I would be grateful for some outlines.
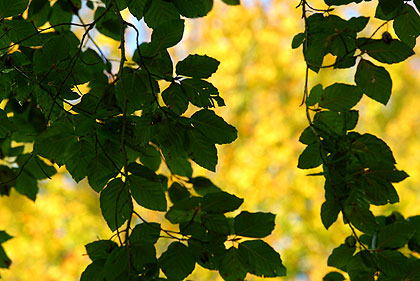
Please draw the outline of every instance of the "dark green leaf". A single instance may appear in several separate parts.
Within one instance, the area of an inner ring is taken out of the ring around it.
[[[330,199],[331,200],[327,200],[322,204],[321,209],[321,219],[324,226],[327,229],[336,221],[339,213],[340,213],[341,209],[340,205],[339,204],[336,200]]]
[[[216,115],[213,111],[207,109],[203,109],[191,115],[191,120],[194,127],[199,131],[213,143],[220,144],[224,144],[233,142],[237,137],[237,132],[236,128],[226,122],[220,117]]]
[[[86,269],[84,271],[81,276],[80,281],[104,281],[105,279],[104,267],[105,261],[103,260],[99,260],[101,261],[96,261],[88,265]]]
[[[229,223],[226,217],[222,214],[209,214],[203,213],[200,217],[202,223],[204,224],[205,228],[212,232],[216,233],[220,235],[226,236],[230,234],[230,228]]]
[[[321,84],[316,84],[311,90],[309,96],[306,100],[305,102],[307,106],[314,106],[315,104],[320,102],[323,94],[323,89]]]
[[[32,175],[25,171],[23,171],[17,178],[15,187],[18,192],[32,200],[35,201],[39,189],[38,187],[37,180]]]
[[[393,26],[395,32],[400,39],[410,47],[414,47],[416,43],[416,39],[420,34],[420,18],[418,14],[413,7],[407,4],[404,4],[403,8],[400,15],[394,19]]]
[[[132,256],[132,264],[134,268],[141,273],[145,273],[146,274],[151,271],[154,271],[157,266],[156,250],[153,244],[145,243],[137,243],[132,246],[131,254]]]
[[[148,1],[146,0],[128,0],[128,7],[130,11],[131,14],[137,18],[137,20],[141,20],[144,14],[144,10]],[[158,1],[154,1],[152,2],[156,2]]]
[[[114,249],[108,257],[104,265],[104,270],[105,276],[107,281],[112,281],[127,280],[128,272],[128,268],[129,264],[128,255],[127,251],[125,247],[120,247]]]
[[[190,100],[190,102],[196,106],[205,108],[210,107],[215,107],[215,101],[218,106],[224,106],[224,101],[219,95],[218,90],[210,83],[206,81],[198,79],[182,79],[181,82],[181,86],[185,91]]]
[[[337,272],[330,272],[324,276],[323,281],[341,281],[345,280],[344,276],[341,273]]]
[[[131,198],[129,192],[128,185],[122,182],[121,179],[114,179],[109,183],[105,189],[101,191],[100,196],[100,205],[103,217],[104,217],[110,229],[114,231],[122,225],[123,225],[130,215],[133,209]]]
[[[371,57],[381,62],[390,64],[395,63],[401,62],[405,60],[410,56],[414,55],[414,51],[406,44],[398,40],[394,39],[388,42],[384,42],[384,40],[373,39],[365,38],[358,38],[357,41],[358,48],[362,51],[367,53]]]
[[[18,0],[11,2],[7,0],[0,0],[0,18],[5,18],[18,15],[24,12],[29,4],[29,0]]]
[[[378,225],[374,216],[368,208],[354,204],[349,206],[345,206],[345,212],[344,212],[347,219],[358,229],[364,232],[369,234],[373,233],[377,230],[378,226]]]
[[[205,16],[211,10],[213,6],[213,0],[203,0],[199,1],[191,0],[173,0],[174,3],[180,14],[188,18],[192,18],[201,17]]]
[[[199,197],[191,197],[175,202],[175,203],[166,214],[165,216],[171,223],[176,224],[182,223],[184,222],[191,223],[194,218],[196,218],[197,214],[199,211],[200,205],[203,199]]]
[[[151,222],[149,222],[145,223],[137,224],[132,231],[130,237],[130,242],[134,244],[146,243],[155,244],[159,238],[161,229],[160,224]]]
[[[151,181],[147,179],[135,176],[129,176],[128,180],[131,193],[136,202],[140,205],[144,207],[152,210],[161,211],[167,211],[167,203],[165,194],[162,183],[158,181]]]
[[[387,14],[388,14],[398,9],[403,5],[404,1],[402,0],[379,0],[379,5],[384,13]]]
[[[193,184],[193,187],[194,189],[199,195],[204,196],[207,194],[221,191],[222,190],[215,185],[208,179],[203,177],[194,177],[196,178],[191,178],[189,182]]]
[[[176,182],[174,182],[169,189],[169,196],[170,200],[174,203],[178,201],[182,200],[191,196],[190,192],[188,191],[186,187]]]
[[[195,262],[194,258],[191,253],[189,248],[183,244],[179,242],[172,242],[169,246],[167,250],[160,256],[159,260],[159,264],[162,270],[169,279],[174,280],[182,280],[188,276],[195,268]]]
[[[320,149],[320,145],[318,142],[313,144],[308,145],[299,157],[298,166],[298,168],[303,169],[308,169],[315,168],[322,164],[322,159]]]
[[[94,146],[90,143],[84,140],[81,140],[76,143],[73,143],[69,148],[69,157],[65,164],[67,169],[75,181],[78,182],[87,176],[90,167],[90,163],[92,159],[92,153],[94,153]]]
[[[240,214],[235,217],[234,222],[234,230],[236,235],[247,237],[258,238],[262,238],[268,236],[273,230],[275,226],[275,215],[270,213],[264,213],[260,212],[252,213],[246,211],[242,211]]]
[[[207,194],[203,197],[202,210],[209,213],[224,213],[233,211],[239,208],[239,206],[243,203],[243,199],[239,198],[234,195],[230,194],[226,192],[218,192],[212,193]]]
[[[96,260],[106,259],[111,252],[116,248],[119,246],[114,242],[110,240],[98,240],[85,245],[86,250],[89,257],[92,261],[98,261]]]
[[[0,268],[9,268],[12,262],[8,256],[7,255],[2,246],[0,246]]]
[[[153,1],[148,1],[148,6],[147,4],[144,13],[144,19],[147,25],[151,28],[155,28],[167,21],[181,18],[178,11],[173,3],[174,2],[170,2],[162,0],[155,0]]]
[[[379,230],[377,238],[377,248],[400,248],[407,244],[415,232],[415,228],[411,227],[409,223],[405,222],[396,222],[385,226]]]
[[[340,246],[334,249],[328,259],[328,266],[332,266],[341,270],[346,271],[346,267],[350,260],[351,260],[356,249],[356,247],[350,247],[346,244],[341,244]]]
[[[303,44],[303,43],[306,38],[306,37],[305,33],[300,33],[295,35],[292,41],[292,48],[295,49],[299,47],[299,46]]]
[[[356,105],[360,100],[362,96],[362,93],[358,87],[351,85],[339,83],[334,84],[324,89],[323,96],[320,103],[319,103],[321,107],[335,111],[341,112],[343,111],[347,111]]]
[[[223,2],[229,5],[240,5],[240,0],[222,0]]]
[[[11,239],[12,238],[14,237],[12,236],[11,236],[5,231],[0,231],[0,244],[5,242]]]
[[[247,273],[247,271],[241,260],[239,251],[237,248],[231,247],[226,253],[223,258],[221,264],[219,271],[220,275],[222,276],[224,280],[229,281],[242,281],[244,280]]]
[[[184,20],[177,19],[175,20],[167,21],[155,28],[152,34],[151,43],[154,49],[159,50],[165,49],[174,46],[182,39],[184,31]]]
[[[187,95],[183,90],[181,86],[178,83],[172,82],[169,87],[162,92],[162,97],[166,105],[171,109],[177,114],[180,115],[184,113],[187,109],[188,107],[189,99]]]
[[[248,272],[255,275],[263,277],[271,277],[286,276],[286,269],[283,265],[279,254],[275,250],[262,240],[249,240],[251,241],[246,241],[239,244],[239,253],[240,257],[244,262],[245,267]]]
[[[203,56],[195,54],[196,55],[190,55],[183,60],[177,63],[176,68],[176,72],[178,75],[182,75],[197,78],[208,78],[215,72],[216,72],[220,62],[213,58],[209,57],[206,55]]]
[[[310,127],[306,127],[308,128],[305,128],[301,135],[300,134],[299,141],[302,143],[308,145],[312,144],[318,141],[318,139],[316,135],[314,133],[312,128]]]
[[[353,2],[358,3],[362,2],[364,0],[324,0],[325,4],[329,5],[327,6],[338,5],[336,6],[341,5],[345,5]]]
[[[375,65],[369,61],[361,59],[358,65],[357,70],[355,76],[355,81],[357,85],[366,95],[375,100],[385,105],[386,105],[390,97],[392,88],[392,81],[390,76],[386,69]]]
[[[378,266],[384,274],[390,277],[395,280],[401,279],[399,277],[403,276],[408,273],[405,269],[408,263],[408,258],[398,251],[392,250],[384,250],[377,253]]]
[[[105,13],[106,13],[98,22],[95,27],[101,33],[106,36],[118,41],[121,39],[120,36],[120,22],[118,17],[112,10],[112,9],[107,11],[105,8],[101,7],[97,7],[95,12],[94,19],[96,20],[100,17]]]
[[[211,143],[202,133],[197,130],[190,130],[188,134],[190,142],[190,155],[192,160],[200,166],[209,170],[215,172],[215,168],[217,164],[218,159],[217,154],[217,150],[214,144]]]
[[[128,171],[132,173],[133,175],[152,181],[159,181],[158,177],[155,172],[147,167],[135,162],[133,162],[128,165]]]

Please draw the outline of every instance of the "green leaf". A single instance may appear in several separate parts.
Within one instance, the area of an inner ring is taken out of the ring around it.
[[[32,176],[36,179],[40,179],[51,178],[57,172],[55,168],[52,166],[46,164],[40,157],[31,155],[29,154],[22,154],[17,157],[16,161],[21,168],[27,173]]]
[[[159,50],[169,48],[176,45],[182,39],[184,31],[184,20],[177,19],[165,22],[154,29],[151,38],[151,43],[154,49]]]
[[[375,65],[369,61],[361,59],[358,65],[357,70],[355,76],[355,81],[357,85],[366,95],[375,100],[385,105],[386,105],[390,97],[392,88],[392,81],[390,76],[386,69]]]
[[[166,214],[165,216],[170,222],[174,224],[184,223],[191,223],[196,218],[198,213],[199,213],[200,205],[202,201],[202,197],[191,197],[175,202],[175,203]]]
[[[128,171],[132,173],[133,175],[152,181],[159,181],[159,179],[155,172],[147,167],[135,162],[131,162],[133,163],[129,163],[128,168],[127,166]]]
[[[170,2],[162,0],[156,0],[152,1],[148,1],[149,6],[147,4],[144,13],[144,19],[147,25],[151,28],[155,28],[167,21],[170,21],[175,19],[179,19],[180,17],[179,13],[173,2]]]
[[[379,0],[379,5],[384,13],[387,14],[388,14],[398,9],[403,5],[404,1],[402,0]]]
[[[207,109],[203,109],[191,115],[191,120],[194,127],[199,131],[213,143],[220,144],[224,144],[233,142],[237,137],[237,132],[236,128],[226,122],[220,117],[216,115],[213,111]]]
[[[128,0],[128,7],[131,14],[136,17],[136,19],[140,21],[143,18],[144,14],[144,10],[148,1],[149,0]],[[158,1],[154,1],[152,2],[156,2]]]
[[[364,0],[324,0],[325,4],[329,5],[327,6],[337,5],[335,6],[341,5],[345,5],[353,2],[358,3],[362,2]]]
[[[34,152],[39,155],[54,161],[58,164],[61,165],[65,163],[65,161],[69,155],[69,150],[72,146],[77,140],[72,127],[68,122],[55,122],[54,125],[42,133],[37,139],[34,145]]]
[[[401,62],[405,60],[410,56],[414,55],[414,51],[406,44],[398,40],[394,39],[388,42],[384,42],[384,40],[373,39],[367,38],[358,38],[356,43],[357,43],[359,49],[380,62],[391,64]]]
[[[229,5],[240,5],[240,0],[222,0],[223,2]]]
[[[227,236],[231,233],[229,223],[226,217],[222,214],[209,214],[203,213],[200,217],[201,222],[202,222],[206,229],[219,235]]]
[[[316,143],[308,145],[299,157],[298,164],[298,168],[303,169],[308,169],[315,168],[322,164],[323,162],[321,155],[320,149],[320,145],[317,141]]]
[[[89,257],[92,261],[94,261],[106,259],[113,250],[119,246],[114,242],[110,240],[98,240],[85,245],[86,250]]]
[[[146,275],[154,270],[158,270],[156,254],[156,250],[153,244],[145,243],[137,243],[132,246],[131,254],[132,256],[132,264],[135,269],[140,273],[144,273]]]
[[[144,207],[152,210],[161,211],[167,211],[167,203],[165,193],[162,184],[158,181],[151,181],[147,179],[135,176],[131,175],[133,176],[129,176],[128,181],[131,193],[136,202],[140,205]]]
[[[336,268],[341,270],[346,271],[346,269],[347,265],[352,258],[355,251],[356,251],[356,247],[350,247],[345,243],[343,244],[333,250],[331,254],[328,258],[328,266],[332,266]]]
[[[202,107],[204,108],[211,107],[215,107],[215,101],[218,106],[224,106],[224,101],[219,95],[218,89],[210,83],[206,81],[199,79],[194,78],[189,80],[189,78],[181,80],[181,86],[189,97],[191,103],[198,107]]]
[[[204,196],[207,194],[221,191],[221,189],[215,185],[208,179],[204,177],[196,177],[190,179],[189,182],[193,184],[193,187],[194,189],[199,195]]]
[[[128,188],[128,185],[122,182],[121,179],[115,179],[108,183],[105,189],[101,191],[100,196],[100,206],[102,214],[106,221],[110,229],[113,231],[117,230],[120,226],[124,224],[130,215],[133,208],[131,199]]]
[[[29,3],[29,0],[18,0],[11,2],[7,0],[0,0],[0,18],[5,18],[18,15],[23,13],[26,9]]]
[[[306,38],[306,37],[305,33],[299,33],[295,35],[292,41],[292,48],[295,49],[299,47],[301,45],[302,45]]]
[[[377,248],[400,248],[407,244],[408,242],[415,233],[415,229],[411,225],[406,222],[396,222],[391,224],[390,224],[383,227],[379,230],[377,238]]]
[[[339,213],[340,213],[341,209],[340,205],[339,204],[336,200],[330,200],[332,199],[328,200],[327,200],[322,204],[321,209],[321,219],[324,226],[327,229],[336,221]]]
[[[30,174],[26,171],[24,171],[17,177],[15,187],[18,192],[32,200],[35,201],[39,189],[37,184],[37,180]]]
[[[176,72],[178,75],[182,75],[197,78],[209,78],[212,74],[216,72],[220,62],[213,58],[209,57],[206,55],[203,56],[195,54],[196,55],[188,55],[188,57],[183,60],[178,62],[176,66]]]
[[[8,136],[12,131],[13,130],[13,126],[11,122],[9,120],[6,113],[2,110],[0,108],[0,138],[4,138]]]
[[[352,204],[354,205],[345,206],[344,209],[344,213],[347,219],[358,229],[366,233],[371,234],[375,232],[377,230],[378,226],[375,217],[369,209],[363,206],[360,206],[356,204]]]
[[[12,262],[5,252],[3,247],[1,245],[0,247],[0,268],[9,268],[12,263]]]
[[[271,277],[286,276],[286,269],[283,265],[279,254],[270,246],[262,240],[251,240],[249,241],[241,242],[239,245],[239,254],[241,259],[244,260],[245,267],[248,272],[255,275],[263,277]]]
[[[344,281],[345,279],[343,275],[341,273],[337,272],[330,272],[324,276],[323,281]]]
[[[179,242],[172,242],[169,246],[167,250],[160,256],[159,260],[159,264],[162,270],[167,277],[172,280],[182,280],[188,276],[195,268],[195,260],[188,247],[183,244]]]
[[[220,267],[219,272],[223,279],[227,281],[242,281],[246,278],[247,271],[241,260],[239,250],[234,247],[230,247],[224,256],[221,262],[221,266]]]
[[[307,106],[314,106],[315,104],[320,102],[323,94],[323,88],[321,84],[316,84],[311,90],[309,96],[306,100],[305,102]]]
[[[118,173],[117,168],[113,166],[113,165],[104,153],[98,153],[98,155],[89,162],[89,168],[87,171],[88,180],[89,184],[96,192],[100,192],[108,182],[111,178],[115,177]]]
[[[217,150],[214,144],[211,143],[202,133],[197,130],[192,130],[188,132],[190,144],[190,155],[192,160],[200,166],[209,170],[215,172],[216,167],[218,159],[217,154]]]
[[[104,266],[105,262],[104,260],[99,260],[101,261],[96,261],[88,265],[86,269],[83,272],[81,276],[80,281],[101,281],[105,280]]]
[[[408,272],[406,271],[406,267],[408,262],[408,258],[398,251],[392,250],[385,250],[377,253],[378,267],[380,268],[384,275],[388,276],[397,281],[401,276],[405,276]]]
[[[97,7],[95,12],[94,19],[96,20],[105,13],[106,13],[98,22],[95,27],[101,33],[106,36],[118,41],[121,39],[120,36],[120,22],[118,16],[113,12],[109,10],[108,11],[103,7]]]
[[[105,277],[107,281],[117,281],[127,279],[128,274],[129,260],[127,251],[125,247],[119,247],[114,249],[108,257],[104,265],[104,269]]]
[[[246,211],[242,211],[241,213],[234,218],[234,230],[236,235],[247,237],[258,238],[262,238],[270,235],[273,230],[275,226],[275,215],[270,213],[264,213],[260,212],[252,213]]]
[[[207,194],[203,197],[202,210],[209,213],[224,213],[233,211],[239,208],[239,206],[243,203],[243,199],[239,198],[234,195],[230,194],[226,192],[218,192],[212,193]]]
[[[316,135],[314,133],[312,128],[310,127],[308,127],[304,129],[304,130],[301,134],[299,138],[299,142],[303,143],[304,144],[309,145],[314,143],[318,141],[318,139]]]
[[[133,244],[137,244],[146,243],[155,244],[159,238],[160,234],[161,228],[160,224],[152,222],[149,222],[145,223],[137,224],[132,231],[130,237],[130,242]]]
[[[319,103],[321,107],[335,111],[341,112],[343,111],[347,111],[356,105],[360,100],[362,96],[362,93],[359,88],[353,85],[344,84],[340,83],[336,83],[324,89],[323,96],[320,103]]]
[[[165,89],[162,93],[162,97],[166,105],[175,113],[179,115],[183,114],[187,109],[189,103],[189,99],[187,95],[183,90],[183,89],[178,83],[174,82],[172,82],[169,87]]]
[[[173,0],[174,3],[180,14],[188,18],[193,18],[202,17],[206,15],[212,9],[213,5],[213,0],[203,0],[199,1],[193,0]]]
[[[79,182],[88,175],[89,168],[91,168],[90,163],[92,159],[92,155],[94,152],[94,146],[86,140],[81,140],[76,143],[73,143],[69,148],[69,157],[66,161],[66,168],[76,182]]]
[[[174,203],[178,202],[178,201],[182,200],[191,196],[190,192],[188,191],[186,187],[176,182],[174,182],[170,187],[168,192],[170,200]]]
[[[398,37],[405,43],[410,47],[414,47],[416,44],[416,39],[420,34],[420,18],[418,14],[413,7],[407,4],[404,4],[403,8],[400,15],[394,19],[393,23],[393,27]]]
[[[1,244],[13,238],[14,237],[10,235],[5,231],[0,231],[0,244]]]

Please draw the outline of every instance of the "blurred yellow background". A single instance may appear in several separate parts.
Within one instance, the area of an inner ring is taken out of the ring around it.
[[[295,8],[299,1],[281,0],[243,0],[243,6],[226,6],[219,0],[215,0],[215,5],[211,13],[203,19],[188,20],[183,42],[171,51],[175,63],[190,53],[206,54],[221,61],[219,69],[211,80],[219,90],[227,106],[216,111],[239,130],[239,139],[232,144],[219,147],[219,162],[215,175],[196,168],[194,176],[205,174],[223,189],[245,199],[242,209],[277,213],[275,232],[266,240],[281,254],[283,262],[288,270],[288,276],[281,280],[320,280],[331,268],[327,268],[327,258],[333,248],[339,245],[350,232],[340,219],[328,231],[322,226],[319,213],[324,197],[323,182],[321,178],[305,176],[309,171],[297,170],[297,159],[304,146],[298,143],[299,134],[307,125],[304,108],[299,106],[302,99],[305,68],[301,49],[291,50],[291,39],[303,29],[300,10]],[[100,213],[98,195],[89,188],[85,180],[77,186],[67,174],[61,173],[51,181],[44,181],[35,204],[14,191],[9,198],[0,198],[0,227],[15,237],[3,245],[13,262],[11,268],[0,272],[4,280],[13,281],[41,280],[46,281],[77,281],[88,262],[83,245],[100,238],[108,239],[111,235]],[[420,214],[419,196],[420,166],[420,94],[420,57],[414,56],[401,65],[388,67],[393,79],[393,96],[386,107],[366,98],[356,107],[360,112],[361,119],[356,129],[361,133],[370,132],[385,140],[393,151],[399,167],[411,176],[397,187],[402,202],[396,205],[374,209],[375,214],[388,214],[393,210],[400,210],[406,216]],[[319,75],[311,73],[310,82],[312,86],[320,82],[326,85],[339,81],[353,82],[353,70],[322,70]],[[375,1],[336,9],[344,17],[363,15],[373,17]],[[188,279],[194,280],[221,280],[218,274],[197,269]],[[114,48],[116,58],[118,43],[98,37],[99,42]],[[310,1],[313,6],[323,8],[323,1]],[[378,26],[377,21],[371,20],[370,33]],[[382,27],[393,34],[392,24]],[[263,280],[249,274],[246,280]]]

